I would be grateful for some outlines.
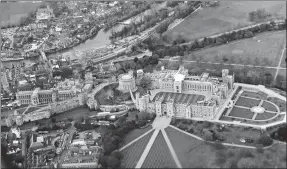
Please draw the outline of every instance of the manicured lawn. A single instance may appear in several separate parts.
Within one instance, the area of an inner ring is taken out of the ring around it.
[[[135,167],[143,152],[146,147],[146,146],[149,141],[151,136],[152,136],[153,132],[150,133],[133,144],[128,147],[122,151],[123,157],[121,167],[124,168],[135,168]]]
[[[285,81],[286,79],[286,68],[285,70],[283,69],[282,69],[278,71],[278,75],[284,76],[283,77]],[[285,63],[285,60],[284,61]]]
[[[256,118],[254,119],[257,120],[266,120],[271,118],[275,116],[277,114],[273,113],[264,112],[264,113],[257,114]]]
[[[263,99],[263,97],[259,94],[255,92],[244,91],[241,95],[242,96],[251,97],[252,98],[259,99]]]
[[[269,66],[278,66],[279,62],[282,52],[282,50],[285,46],[286,42],[286,31],[278,31],[274,32],[268,32],[260,34],[252,38],[244,39],[231,42],[227,44],[218,46],[212,47],[207,48],[193,52],[192,55],[202,58],[208,61],[217,63],[221,61],[224,56],[230,59],[232,55],[233,59],[231,63],[236,64],[243,64],[247,57],[250,59],[248,66],[249,65],[253,65],[253,62],[256,57],[258,58],[258,61],[254,63],[258,66],[266,66],[266,64]],[[265,63],[262,58],[267,58],[269,61],[269,63]],[[219,58],[215,58],[216,55]]]
[[[159,133],[151,148],[149,153],[144,162],[142,166],[142,168],[177,168],[174,160],[169,149],[161,131]]]
[[[207,167],[206,163],[208,160],[212,160],[213,156],[208,156],[206,155],[213,152],[209,151],[200,151],[200,145],[205,143],[185,134],[170,127],[169,127],[165,129],[165,130],[168,136],[176,154],[183,168]],[[199,158],[203,156],[207,156],[200,160]]]
[[[249,25],[254,24],[254,22],[249,21],[249,17],[248,13],[257,10],[255,9],[260,9],[264,8],[268,12],[272,14],[277,13],[279,16],[274,16],[268,19],[269,20],[272,18],[285,18],[286,12],[286,6],[285,2],[280,2],[262,1],[258,2],[254,1],[222,1],[218,7],[207,7],[202,9],[191,15],[185,20],[169,32],[169,36],[176,37],[180,35],[187,40],[192,40],[206,36],[210,36],[215,34],[224,32],[241,27]]]
[[[233,107],[233,108],[230,113],[229,116],[236,117],[244,118],[248,119],[252,119],[252,118],[254,114],[253,112],[252,112],[248,109],[241,108],[237,107]]]
[[[241,106],[249,108],[251,108],[255,106],[258,106],[260,102],[260,100],[251,99],[242,97],[238,97],[240,98],[237,100],[235,105]]]
[[[277,144],[272,147],[265,150],[262,154],[257,152],[256,148],[254,149],[236,148],[228,146],[221,146],[217,147],[216,145],[203,142],[199,142],[191,137],[172,128],[169,127],[165,129],[170,140],[180,161],[183,168],[220,168],[238,168],[238,162],[243,158],[247,157],[245,152],[250,152],[252,161],[255,161],[257,168],[269,168],[276,165],[280,168],[286,165],[286,145],[282,144]],[[232,127],[227,127],[228,132],[224,131],[226,135],[234,140],[234,144],[239,144],[239,138],[244,137],[254,139],[260,135],[260,131],[249,129],[245,130],[239,127],[236,128]],[[234,161],[234,166],[230,165],[230,161]]]
[[[277,112],[277,108],[272,104],[268,102],[264,101],[262,105],[263,108],[264,106],[265,110],[276,112]]]
[[[83,117],[87,117],[92,115],[96,115],[98,113],[95,111],[91,111],[87,108],[78,108],[62,113],[58,114],[54,116],[53,117],[57,120],[55,121],[60,121],[65,120],[69,118],[73,118],[74,120],[78,120],[82,118]]]
[[[33,3],[29,2],[23,3],[14,2],[12,3],[1,3],[0,6],[1,15],[0,18],[3,26],[4,26],[9,23],[18,24],[21,18],[25,16],[34,10],[35,10],[43,3]]]
[[[281,112],[286,112],[286,102],[283,100],[276,98],[272,97],[270,97],[269,96],[268,101],[275,103],[279,108]]]
[[[123,142],[123,146],[127,144],[140,136],[152,129],[152,126],[149,126],[149,127],[141,129],[135,129],[126,135],[126,136]]]

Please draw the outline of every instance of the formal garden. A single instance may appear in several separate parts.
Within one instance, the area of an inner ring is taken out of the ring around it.
[[[285,118],[285,114],[279,114],[282,112],[286,111],[286,105],[284,101],[278,98],[272,97],[268,97],[268,95],[267,94],[260,91],[256,92],[248,91],[243,91],[240,95],[234,106],[231,108],[226,108],[222,114],[220,118],[220,120],[225,121],[238,121],[241,123],[260,125],[264,124],[273,123],[277,121],[281,121]],[[233,100],[238,96],[239,92],[238,90],[235,95],[232,97],[232,101]]]
[[[239,97],[235,104],[236,105],[245,107],[250,108],[255,107],[253,106],[258,106],[260,102],[260,100],[257,100],[244,97]]]
[[[234,106],[228,116],[231,117],[237,117],[247,119],[252,119],[252,118],[254,115],[254,113],[249,110],[251,109],[245,108],[236,107]]]

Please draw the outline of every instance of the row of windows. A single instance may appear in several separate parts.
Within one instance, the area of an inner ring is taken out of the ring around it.
[[[52,97],[52,94],[39,94],[39,96],[38,94],[39,98],[47,98]]]
[[[18,98],[21,99],[30,99],[31,97],[31,95],[18,95]]]

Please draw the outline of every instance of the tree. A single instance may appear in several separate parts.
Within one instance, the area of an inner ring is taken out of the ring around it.
[[[203,135],[204,140],[208,141],[212,141],[213,139],[213,135],[210,131],[206,130],[204,130]]]
[[[52,123],[55,123],[57,121],[55,120],[57,119],[53,118],[51,119]]]
[[[149,88],[151,84],[151,79],[149,77],[145,76],[141,79],[140,84],[140,86],[144,88]]]
[[[142,111],[138,113],[138,119],[140,120],[147,121],[145,120],[150,120],[150,114],[149,113],[145,111]]]
[[[243,158],[239,160],[237,164],[237,167],[240,168],[258,168],[258,167],[253,158]]]
[[[114,169],[119,168],[119,167],[121,164],[120,160],[116,158],[117,157],[110,155],[112,156],[109,156],[107,160],[108,168]]]
[[[61,69],[61,74],[63,78],[69,78],[73,75],[73,71],[70,67],[66,66],[63,66]]]
[[[269,136],[265,134],[263,134],[257,139],[257,143],[260,144],[262,144],[264,146],[269,146],[273,144],[273,139]]]
[[[136,56],[134,59],[134,62],[137,62],[139,60]]]

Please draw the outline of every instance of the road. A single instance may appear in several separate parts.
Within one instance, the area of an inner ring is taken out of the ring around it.
[[[72,122],[72,126],[69,128],[67,132],[64,133],[69,133],[69,136],[68,137],[65,145],[63,145],[63,151],[62,149],[61,155],[57,160],[58,163],[62,164],[67,156],[69,145],[70,147],[71,141],[73,136],[76,131],[76,128],[74,126],[74,122]]]
[[[276,68],[276,72],[274,77],[274,81],[275,80],[277,76],[280,69],[287,69],[285,68],[281,68],[281,66],[280,66],[282,61],[284,57],[284,53],[286,50],[286,44],[284,45],[285,47],[282,51],[282,53],[280,59],[280,60],[277,67],[274,68]]]

